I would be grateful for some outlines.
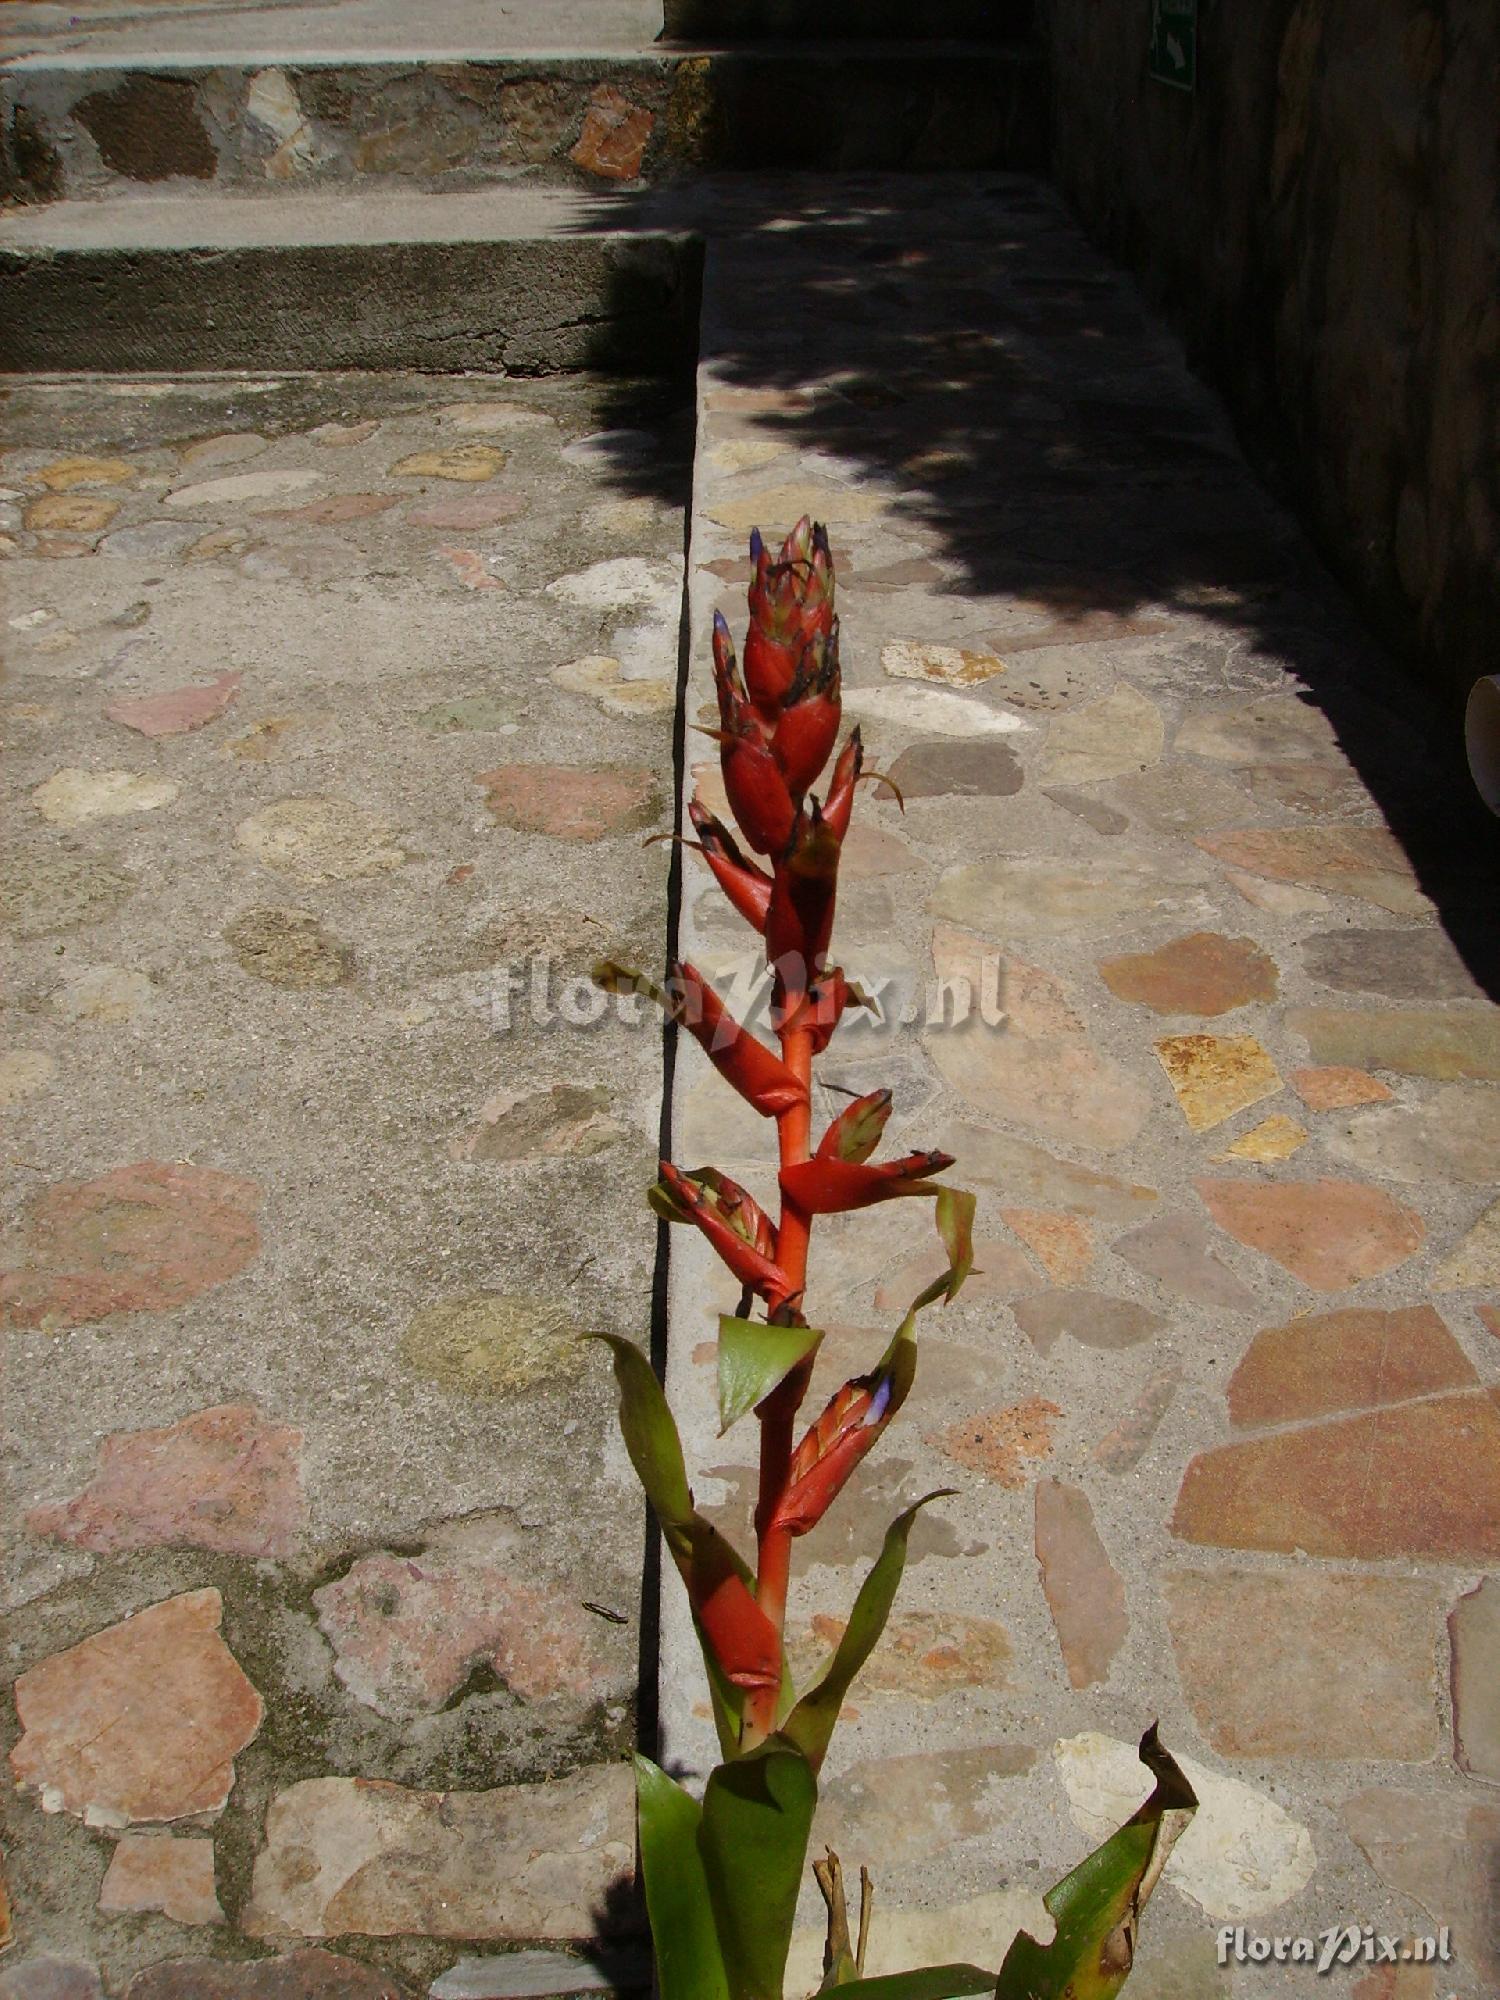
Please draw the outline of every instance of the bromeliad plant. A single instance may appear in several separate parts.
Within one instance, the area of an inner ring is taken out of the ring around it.
[[[754,1567],[695,1506],[676,1425],[649,1359],[628,1340],[607,1334],[619,1386],[623,1437],[685,1586],[703,1654],[722,1757],[698,1800],[644,1756],[637,1759],[640,1849],[662,2000],[780,2000],[822,1763],[847,1690],[880,1637],[903,1571],[911,1526],[932,1493],[893,1521],[830,1660],[800,1693],[787,1666],[785,1619],[792,1543],[815,1526],[901,1407],[914,1381],[919,1312],[955,1295],[971,1268],[974,1196],[936,1180],[954,1161],[938,1150],[873,1161],[892,1107],[887,1089],[856,1099],[813,1137],[812,1070],[848,1008],[869,1003],[829,956],[840,855],[865,765],[857,727],[839,753],[822,800],[810,792],[833,752],[840,725],[839,633],[828,535],[803,518],[773,559],[756,531],[743,674],[725,621],[716,615],[713,642],[723,786],[744,844],[695,796],[688,807],[698,852],[737,913],[766,941],[776,1051],[732,1017],[691,964],[673,964],[663,985],[611,962],[595,968],[601,985],[649,993],[698,1042],[722,1077],[777,1129],[780,1209],[774,1219],[718,1168],[663,1165],[649,1199],[662,1217],[700,1229],[743,1289],[737,1313],[719,1319],[718,1388],[722,1431],[753,1411],[761,1429]],[[814,1868],[829,1911],[824,1985],[867,2000],[934,2000],[983,1992],[1005,2000],[1108,2000],[1129,1973],[1139,1913],[1196,1801],[1151,1730],[1140,1749],[1157,1785],[1133,1819],[1046,1896],[1057,1934],[1046,1946],[1020,1933],[998,1974],[961,1964],[866,1979],[869,1881],[864,1870],[857,1941],[851,1939],[837,1857]],[[931,1198],[948,1268],[917,1297],[874,1367],[842,1385],[798,1433],[822,1334],[806,1318],[809,1243],[815,1218],[889,1200]]]

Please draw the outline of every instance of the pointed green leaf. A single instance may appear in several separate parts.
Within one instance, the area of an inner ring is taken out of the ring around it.
[[[940,1298],[947,1302],[955,1296],[972,1269],[973,1259],[972,1230],[977,1197],[968,1190],[944,1186],[939,1189],[935,1204],[935,1223],[949,1256],[949,1270],[925,1288],[913,1302],[911,1314]]]
[[[620,1396],[619,1424],[629,1457],[665,1532],[686,1529],[695,1517],[678,1430],[648,1355],[622,1336],[599,1332],[585,1337],[605,1342],[611,1349]]]
[[[888,1528],[881,1552],[859,1591],[847,1625],[832,1658],[819,1681],[796,1703],[781,1732],[802,1751],[815,1773],[820,1768],[849,1687],[878,1642],[892,1607],[905,1565],[909,1532],[918,1513],[932,1500],[949,1495],[954,1489],[941,1489],[922,1498],[904,1512]]]
[[[959,2000],[959,1996],[994,1994],[994,1975],[973,1965],[952,1964],[857,1980],[842,1984],[836,1989],[848,2000]]]
[[[637,1754],[635,1760],[641,1863],[651,1928],[660,2000],[728,2000],[729,1991],[713,1918],[713,1911],[698,1843],[701,1809],[697,1802],[651,1761]]]
[[[893,1093],[888,1089],[881,1089],[854,1100],[830,1123],[817,1148],[817,1157],[859,1164],[867,1160],[876,1148],[891,1114]]]
[[[718,1385],[721,1437],[740,1417],[770,1394],[801,1361],[814,1351],[823,1337],[821,1331],[803,1326],[780,1326],[721,1315],[719,1325],[718,1362]]]
[[[717,1766],[705,1789],[699,1841],[732,2000],[782,2000],[784,1973],[817,1793],[816,1780],[806,1759],[779,1736],[771,1737],[742,1759]]]
[[[1154,1723],[1140,1742],[1140,1756],[1157,1780],[1152,1794],[1127,1823],[1043,1898],[1057,1928],[1052,1942],[1044,1947],[1022,1930],[1011,1943],[995,1988],[995,2000],[1114,2000],[1132,1968],[1141,1911],[1157,1883],[1172,1848],[1197,1808],[1197,1797],[1172,1758],[1159,1745]]]

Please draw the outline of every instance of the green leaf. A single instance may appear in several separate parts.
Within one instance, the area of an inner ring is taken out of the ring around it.
[[[641,1862],[652,1935],[660,2000],[728,2000],[729,1993],[698,1841],[702,1810],[696,1801],[651,1761],[637,1754],[635,1759]]]
[[[1160,1747],[1154,1723],[1140,1742],[1140,1756],[1157,1780],[1152,1794],[1125,1825],[1043,1898],[1057,1928],[1052,1942],[1044,1947],[1022,1930],[1011,1943],[994,1990],[995,2000],[1113,2000],[1132,1968],[1141,1911],[1159,1879],[1172,1848],[1197,1808],[1197,1797],[1172,1758]]]
[[[892,1110],[892,1092],[888,1089],[881,1089],[852,1101],[830,1124],[818,1145],[816,1157],[860,1164],[868,1159],[879,1143]]]
[[[904,1570],[909,1533],[917,1514],[931,1501],[949,1494],[955,1489],[941,1489],[923,1497],[904,1512],[888,1528],[881,1552],[859,1591],[847,1625],[832,1658],[820,1679],[798,1702],[782,1727],[782,1733],[803,1752],[815,1774],[821,1766],[845,1697],[853,1681],[877,1643],[887,1621]]]
[[[816,1779],[804,1756],[778,1736],[772,1736],[743,1758],[717,1766],[707,1781],[698,1838],[732,2000],[782,2000],[783,1980],[817,1792]]]
[[[956,2000],[961,1996],[994,1993],[994,1975],[973,1965],[952,1964],[857,1980],[841,1984],[836,1990],[848,2000]]]
[[[941,1297],[947,1303],[955,1296],[972,1269],[973,1261],[972,1230],[977,1197],[969,1191],[944,1185],[938,1191],[935,1204],[935,1222],[949,1257],[949,1270],[922,1291],[912,1305],[909,1316]]]
[[[718,1385],[721,1437],[741,1416],[771,1393],[800,1362],[815,1351],[823,1336],[819,1330],[801,1326],[780,1326],[721,1315],[719,1324]]]
[[[677,1426],[649,1358],[629,1340],[615,1334],[595,1333],[584,1337],[602,1341],[610,1347],[621,1398],[619,1417],[621,1433],[634,1468],[665,1532],[687,1528],[696,1517]]]

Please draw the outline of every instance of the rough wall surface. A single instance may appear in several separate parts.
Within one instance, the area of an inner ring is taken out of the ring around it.
[[[1485,0],[1267,0],[1247,8],[1200,0],[1197,91],[1171,89],[1147,77],[1149,10],[1141,0],[1051,0],[1056,175],[1083,220],[1107,249],[1135,268],[1181,328],[1192,360],[1227,396],[1253,458],[1295,501],[1381,635],[1410,657],[1443,697],[1462,697],[1475,675],[1494,670],[1494,610],[1500,558],[1500,201],[1500,14]]]

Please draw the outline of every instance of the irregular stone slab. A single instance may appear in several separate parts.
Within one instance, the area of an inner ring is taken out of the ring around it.
[[[1345,1803],[1341,1813],[1349,1833],[1387,1887],[1416,1901],[1438,1925],[1450,1925],[1459,1962],[1477,1980],[1474,1991],[1493,1991],[1500,1980],[1500,1945],[1495,1936],[1493,1887],[1500,1864],[1500,1805],[1460,1796],[1382,1788],[1359,1793]]]
[[[1210,1155],[1211,1161],[1218,1163],[1248,1160],[1263,1164],[1274,1164],[1293,1156],[1307,1142],[1309,1135],[1306,1128],[1284,1114],[1273,1114],[1231,1143],[1220,1152]]]
[[[1471,1776],[1500,1785],[1500,1578],[1490,1577],[1459,1599],[1447,1620],[1451,1654],[1450,1684],[1453,1708],[1454,1757],[1459,1766]]]
[[[1500,1008],[1427,1010],[1295,1008],[1288,1011],[1285,1024],[1289,1032],[1304,1037],[1315,1062],[1382,1070],[1445,1081],[1472,1079],[1500,1082]]]
[[[56,1074],[57,1065],[53,1058],[41,1051],[17,1049],[0,1052],[0,1109],[9,1109],[46,1086]]]
[[[44,1956],[7,1964],[0,1972],[0,2000],[103,2000],[103,1991],[97,1969],[91,1965]]]
[[[1433,1308],[1426,1305],[1387,1311],[1362,1307],[1306,1316],[1258,1332],[1227,1386],[1230,1419],[1238,1427],[1278,1424],[1354,1409],[1369,1409],[1476,1384],[1478,1379],[1463,1350]]]
[[[1111,1250],[1143,1275],[1154,1278],[1172,1292],[1200,1304],[1238,1311],[1254,1310],[1255,1297],[1214,1252],[1211,1231],[1203,1221],[1188,1215],[1167,1215],[1115,1239]]]
[[[479,483],[495,477],[506,466],[508,454],[493,445],[469,444],[409,455],[388,468],[392,477],[433,478],[458,483]]]
[[[1319,891],[1268,880],[1261,880],[1233,869],[1225,869],[1226,880],[1243,900],[1278,917],[1299,917],[1312,913],[1323,913],[1331,907],[1329,898]]]
[[[1500,1556],[1500,1410],[1488,1395],[1472,1392],[1411,1403],[1222,1446],[1200,1454],[1188,1465],[1172,1521],[1172,1532],[1187,1541],[1217,1546],[1364,1560],[1405,1557],[1480,1562]]]
[[[1436,1753],[1438,1732],[1433,1683],[1439,1600],[1432,1584],[1355,1574],[1177,1571],[1165,1578],[1168,1625],[1182,1683],[1195,1719],[1211,1747],[1224,1756],[1257,1758],[1294,1756],[1424,1762]]]
[[[927,1441],[954,1461],[1002,1487],[1015,1490],[1026,1483],[1025,1461],[1050,1456],[1054,1424],[1064,1414],[1055,1404],[1034,1395],[1014,1405],[967,1418],[941,1433],[928,1436]]]
[[[590,843],[651,825],[661,810],[657,775],[647,767],[615,766],[596,768],[527,763],[505,765],[477,776],[476,782],[487,788],[486,804],[498,823],[511,829]]]
[[[1344,762],[1333,726],[1321,711],[1295,695],[1270,696],[1242,706],[1201,710],[1186,717],[1173,744],[1179,754],[1194,755],[1237,766],[1257,766],[1287,761],[1320,760],[1338,767]]]
[[[399,495],[353,492],[326,496],[296,507],[258,510],[260,517],[269,520],[303,521],[314,525],[331,526],[345,525],[375,518],[398,504]]]
[[[994,797],[1012,796],[1022,788],[1023,772],[1013,750],[1002,742],[987,740],[976,742],[945,739],[911,744],[890,766],[890,779],[906,799],[953,796]],[[876,786],[875,796],[887,796]]]
[[[68,492],[80,487],[121,485],[134,482],[136,472],[126,460],[116,457],[93,457],[80,455],[61,457],[42,468],[38,476],[49,491]]]
[[[126,771],[89,771],[72,767],[60,770],[31,793],[32,801],[47,822],[70,829],[100,818],[121,816],[157,810],[175,800],[181,788],[173,781],[146,777]]]
[[[742,497],[717,501],[704,509],[709,519],[743,537],[758,525],[769,548],[778,545],[783,532],[805,514],[827,525],[837,544],[838,531],[874,520],[889,509],[890,497],[867,489],[813,481],[777,484]]]
[[[109,916],[133,894],[138,882],[133,875],[99,856],[23,848],[12,840],[4,878],[0,880],[0,911],[7,929],[19,938],[28,939],[80,928]]]
[[[1489,1187],[1500,1178],[1500,1093],[1480,1085],[1452,1085],[1439,1090],[1429,1101],[1370,1113],[1325,1141],[1329,1153],[1357,1168],[1411,1185],[1442,1180]]]
[[[149,1009],[153,995],[153,982],[144,972],[112,965],[75,966],[65,971],[62,986],[51,995],[51,1007],[61,1020],[71,1023],[119,1024],[134,1020]]]
[[[441,1300],[417,1312],[402,1343],[402,1355],[414,1372],[462,1395],[501,1398],[545,1381],[564,1378],[575,1372],[581,1362],[581,1330],[559,1302],[521,1294],[477,1292]]]
[[[125,1993],[125,2000],[412,2000],[409,1989],[373,1966],[315,1948],[304,1948],[276,1957],[249,1962],[236,1962],[207,1957],[175,1959],[151,1966],[138,1973]]]
[[[486,1958],[463,1958],[435,1981],[429,1990],[429,2000],[559,2000],[559,1996],[598,1992],[608,1994],[649,1990],[651,1983],[651,1955],[644,1947],[623,1947],[617,1950],[594,1949],[584,1958],[560,1952],[522,1951]]]
[[[991,653],[916,641],[899,641],[883,646],[881,656],[882,671],[890,677],[958,686],[979,684],[1005,672],[1004,662]]]
[[[1102,960],[1097,968],[1108,989],[1120,1000],[1146,1006],[1158,1014],[1191,1014],[1211,1018],[1252,1002],[1274,1000],[1279,982],[1274,959],[1246,937],[1228,938],[1213,932],[1194,932],[1150,952]]]
[[[217,434],[188,445],[180,455],[185,468],[196,471],[203,467],[246,462],[263,454],[269,447],[269,440],[262,435],[248,431]],[[256,89],[252,85],[252,107]]]
[[[298,909],[263,907],[245,911],[225,928],[224,936],[242,971],[269,984],[295,990],[323,989],[343,983],[354,975],[354,952],[328,933],[314,913]]]
[[[546,586],[546,594],[579,606],[607,613],[621,613],[631,610],[674,609],[680,600],[682,577],[679,559],[656,557],[615,557],[598,562],[579,572],[565,574]]]
[[[1034,1546],[1043,1586],[1071,1687],[1079,1689],[1103,1683],[1129,1629],[1123,1585],[1098,1534],[1091,1506],[1083,1490],[1050,1478],[1038,1480],[1034,1493]]]
[[[29,1531],[103,1554],[149,1546],[200,1547],[225,1554],[253,1557],[285,1557],[294,1553],[307,1515],[300,1474],[301,1431],[264,1422],[252,1404],[207,1408],[166,1427],[114,1434],[100,1446],[98,1471],[87,1487],[69,1502],[33,1509],[26,1517]]]
[[[1189,1127],[1194,1131],[1208,1130],[1251,1105],[1277,1093],[1283,1087],[1274,1062],[1257,1038],[1249,1035],[1228,1037],[1199,1033],[1167,1037],[1155,1042],[1155,1049]]]
[[[611,1095],[603,1086],[555,1085],[548,1090],[529,1093],[502,1092],[481,1108],[479,1124],[457,1145],[459,1157],[482,1161],[513,1161],[561,1157],[589,1157],[623,1138],[625,1128],[608,1116]]]
[[[226,712],[236,698],[242,679],[241,673],[229,671],[207,683],[176,689],[155,695],[117,700],[105,705],[104,719],[118,723],[152,739],[171,737],[199,729]]]
[[[577,1596],[535,1576],[535,1556],[502,1518],[469,1519],[436,1531],[420,1554],[362,1556],[343,1576],[312,1594],[320,1626],[334,1650],[336,1676],[364,1705],[396,1721],[438,1712],[479,1665],[487,1665],[516,1695],[529,1702],[565,1694],[598,1702],[620,1694],[622,1675],[601,1658],[594,1642],[600,1622],[582,1609]]]
[[[1291,761],[1251,766],[1244,775],[1257,802],[1323,819],[1360,816],[1368,809],[1369,795],[1356,772],[1348,767],[1304,761]]]
[[[1489,1333],[1500,1339],[1500,1307],[1480,1304],[1476,1308],[1479,1319]]]
[[[1243,788],[1223,775],[1174,760],[1115,781],[1111,794],[1133,817],[1156,832],[1177,836],[1208,832],[1234,822],[1245,813],[1247,802]]]
[[[1276,882],[1297,884],[1363,900],[1399,915],[1424,915],[1429,908],[1401,844],[1386,828],[1315,825],[1288,829],[1251,828],[1197,836],[1195,844],[1234,869]]]
[[[1240,1922],[1276,1909],[1300,1892],[1315,1872],[1316,1856],[1309,1831],[1260,1791],[1179,1754],[1176,1758],[1199,1800],[1199,1810],[1174,1848],[1164,1877],[1214,1919]],[[1111,1835],[1148,1796],[1154,1782],[1140,1763],[1134,1745],[1091,1733],[1056,1742],[1052,1753],[1076,1825],[1095,1843]]]
[[[99,553],[106,557],[129,560],[170,559],[193,547],[200,539],[199,525],[165,521],[152,521],[119,528],[105,536],[99,546]]]
[[[1436,926],[1419,929],[1364,929],[1338,930],[1305,940],[1299,949],[1309,978],[1341,991],[1377,994],[1388,1002],[1435,1002],[1486,998],[1446,933]]]
[[[43,1807],[114,1826],[216,1813],[226,1804],[234,1782],[233,1758],[256,1736],[264,1711],[259,1697],[219,1635],[223,1607],[218,1590],[205,1589],[163,1600],[22,1673],[14,1687],[23,1734],[10,1756],[17,1784],[40,1793]]]
[[[400,868],[408,858],[397,828],[366,806],[329,796],[312,795],[282,799],[239,822],[234,843],[262,865],[308,885],[362,878]]]
[[[476,590],[500,590],[505,588],[503,580],[492,573],[489,567],[490,558],[477,550],[463,547],[441,546],[433,551],[433,560],[448,566],[465,588]]]
[[[606,655],[590,655],[563,664],[553,670],[550,677],[554,684],[570,692],[588,695],[608,713],[626,716],[659,716],[671,710],[676,703],[675,683],[665,678],[623,679],[620,659]]]
[[[965,1104],[1032,1129],[1046,1137],[1108,1153],[1134,1141],[1150,1111],[1146,1088],[1092,1048],[1083,1022],[1056,976],[1015,958],[1003,958],[979,938],[939,925],[933,941],[934,966],[941,982],[966,981],[970,994],[979,998],[980,1017],[925,1035],[924,1043],[936,1068]],[[983,1016],[985,994],[994,993],[1004,1013],[1003,1026],[993,1028]]]
[[[1455,1760],[1470,1776],[1500,1785],[1500,1578],[1490,1577],[1462,1597],[1447,1619],[1451,1651],[1451,1684]]]
[[[1175,1370],[1168,1368],[1149,1377],[1118,1424],[1096,1443],[1091,1455],[1094,1462],[1113,1474],[1119,1475],[1133,1469],[1146,1452],[1175,1395],[1180,1377]]]
[[[1150,767],[1161,758],[1165,729],[1159,708],[1127,682],[1103,698],[1058,715],[1049,727],[1040,775],[1045,782],[1064,785],[1099,783]]]
[[[218,1925],[225,1921],[216,1893],[213,1844],[209,1838],[126,1834],[117,1843],[101,1888],[98,1907],[103,1913],[158,1912],[184,1925]]]
[[[1348,1109],[1368,1104],[1389,1101],[1394,1095],[1390,1087],[1363,1070],[1341,1066],[1319,1066],[1290,1071],[1288,1081],[1309,1109],[1316,1111]]]
[[[887,1625],[873,1654],[859,1673],[861,1694],[894,1693],[926,1700],[937,1700],[954,1688],[971,1687],[1004,1688],[1009,1682],[1015,1649],[1006,1627],[997,1621],[950,1611],[920,1611],[896,1616]],[[822,1669],[844,1636],[846,1622],[827,1614],[816,1614],[793,1648],[792,1665],[801,1686]]]
[[[162,506],[179,510],[202,507],[235,506],[262,499],[271,499],[309,489],[322,483],[325,475],[315,470],[284,468],[232,475],[179,488],[162,496]]]
[[[941,1137],[945,1147],[962,1160],[967,1181],[990,1185],[1009,1201],[1035,1208],[1060,1209],[1097,1218],[1100,1222],[1125,1224],[1152,1212],[1159,1195],[1154,1189],[1125,1181],[1057,1157],[1026,1140],[960,1122],[944,1128]]]
[[[471,1793],[419,1791],[380,1781],[332,1777],[296,1783],[273,1798],[241,1928],[252,1937],[392,1936],[531,1941],[589,1939],[634,1869],[634,1782],[626,1764],[587,1768],[554,1781]]]
[[[1437,1292],[1484,1288],[1500,1284],[1500,1199],[1485,1210],[1456,1248],[1443,1260],[1433,1278],[1432,1289]]]
[[[654,114],[635,103],[615,86],[603,83],[592,91],[579,138],[567,156],[584,171],[609,180],[628,181],[639,176],[643,156],[655,123]]]
[[[1151,1336],[1166,1323],[1156,1314],[1135,1302],[1089,1291],[1072,1289],[1052,1291],[1017,1301],[1012,1307],[1018,1324],[1039,1351],[1045,1355],[1065,1335],[1089,1347],[1109,1351],[1138,1344]]]
[[[1164,916],[1191,910],[1203,899],[1198,884],[1153,869],[1142,861],[1096,859],[1088,865],[1027,855],[1005,855],[949,869],[941,878],[929,906],[933,914],[991,935],[1006,936],[1019,931],[1060,937],[1118,927],[1131,916],[1147,911]]]
[[[997,1781],[1018,1776],[1036,1764],[1036,1752],[1028,1744],[1001,1742],[950,1750],[861,1759],[822,1784],[813,1838],[843,1853],[881,1854],[889,1863],[933,1855],[956,1842],[997,1830],[1015,1810],[1013,1802],[997,1795]]]
[[[515,733],[519,703],[502,696],[481,695],[441,701],[426,708],[416,718],[418,725],[435,733],[472,732],[506,734]]]
[[[1335,1178],[1280,1184],[1222,1178],[1197,1180],[1194,1184],[1215,1222],[1236,1240],[1270,1258],[1315,1290],[1335,1292],[1396,1267],[1418,1251],[1426,1234],[1421,1216],[1378,1189]]]
[[[557,430],[557,419],[548,413],[516,400],[499,398],[461,401],[444,406],[436,412],[439,421],[461,431],[483,434],[503,433],[524,430]]]
[[[1039,1259],[1048,1277],[1057,1285],[1073,1285],[1086,1276],[1093,1257],[1093,1236],[1087,1221],[1068,1213],[1008,1207],[1001,1207],[1002,1219]]]
[[[1101,799],[1061,788],[1048,786],[1044,788],[1043,795],[1064,810],[1083,821],[1101,835],[1112,837],[1123,833],[1130,823],[1127,816],[1105,805]]]
[[[157,1311],[181,1306],[240,1272],[257,1253],[261,1241],[254,1219],[260,1190],[248,1180],[191,1165],[144,1161],[115,1169],[91,1182],[60,1182],[43,1191],[29,1206],[24,1262],[0,1275],[0,1308],[7,1324],[55,1329],[98,1321],[115,1312]]]
[[[64,494],[47,494],[30,503],[24,512],[24,525],[31,531],[57,531],[76,534],[101,533],[119,512],[119,503]]]
[[[520,518],[527,510],[527,502],[517,494],[497,493],[481,495],[476,494],[456,496],[410,508],[406,518],[415,525],[452,530],[465,530],[499,525]]]
[[[853,719],[881,723],[919,735],[967,740],[1013,734],[1031,728],[1020,716],[991,708],[967,696],[934,687],[912,685],[868,688],[843,688],[843,711]]]

